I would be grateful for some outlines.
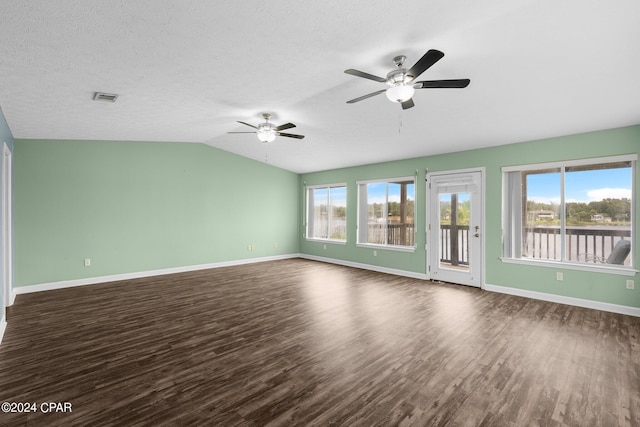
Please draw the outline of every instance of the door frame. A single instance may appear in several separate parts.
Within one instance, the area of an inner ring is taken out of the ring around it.
[[[481,203],[480,218],[481,229],[480,258],[478,264],[480,271],[480,289],[484,289],[486,283],[485,279],[486,241],[486,181],[486,167],[479,167],[475,168],[469,168],[437,171],[431,172],[427,171],[425,178],[426,182],[425,188],[426,198],[425,196],[426,211],[425,220],[426,240],[425,245],[426,267],[426,276],[429,281],[433,278],[430,269],[430,259],[431,249],[430,245],[431,233],[436,230],[431,231],[429,226],[431,219],[431,181],[432,177],[437,176],[478,172],[480,173],[480,199]]]
[[[2,145],[2,170],[1,195],[2,199],[0,200],[2,219],[1,217],[2,237],[2,255],[1,253],[2,276],[0,279],[2,282],[3,300],[4,304],[3,310],[13,304],[15,296],[12,288],[13,268],[13,240],[12,217],[12,153],[5,141]]]

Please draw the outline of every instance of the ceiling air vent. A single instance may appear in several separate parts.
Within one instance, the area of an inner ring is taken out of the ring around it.
[[[97,101],[114,102],[116,101],[119,95],[100,92],[95,92],[94,95],[93,99]]]

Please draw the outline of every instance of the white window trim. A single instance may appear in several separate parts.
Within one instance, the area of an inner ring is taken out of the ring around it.
[[[345,187],[347,187],[347,183],[334,183],[332,184],[325,184],[311,185],[307,185],[306,187],[307,191],[308,189],[325,188]]]
[[[342,239],[321,238],[315,237],[309,237],[308,223],[309,195],[309,190],[321,188],[325,188],[329,189],[333,188],[344,187],[346,192],[348,191],[346,183],[335,183],[331,184],[325,184],[305,185],[305,196],[304,221],[305,239],[310,242],[328,243],[342,245],[346,245],[348,238]]]
[[[604,273],[630,276],[634,276],[639,272],[635,263],[635,257],[638,250],[636,236],[636,220],[635,205],[638,196],[636,186],[637,162],[638,158],[637,154],[622,155],[552,162],[514,166],[505,166],[500,169],[503,175],[503,228],[505,223],[505,217],[510,211],[506,201],[511,199],[505,180],[505,174],[509,172],[523,172],[542,169],[561,168],[563,176],[565,168],[575,166],[589,165],[605,163],[626,162],[630,161],[634,163],[632,179],[631,230],[632,250],[630,254],[632,266],[626,267],[621,267],[603,264],[576,263],[567,261],[542,260],[526,258],[501,256],[500,260],[504,263],[538,266]],[[564,176],[561,181],[561,205],[565,207],[564,192]],[[565,228],[564,209],[562,209],[562,221],[561,228]],[[505,243],[503,234],[503,251]],[[518,244],[516,241],[507,244]],[[562,253],[564,253],[564,241],[563,243]],[[519,238],[515,236],[518,242]]]
[[[566,167],[578,166],[605,163],[610,163],[630,161],[637,161],[637,154],[625,155],[604,157],[583,159],[562,161],[533,164],[526,164],[518,166],[504,166],[500,169],[502,173],[511,172],[524,172],[532,170]]]
[[[346,245],[346,239],[344,240],[333,239],[325,238],[310,237],[306,237],[306,240],[310,242],[314,242],[331,244],[342,245]]]
[[[417,247],[413,246],[409,246],[389,245],[378,244],[366,243],[357,243],[356,245],[357,247],[374,249],[379,250],[386,250],[404,252],[415,252]]]
[[[356,185],[359,186],[362,184],[377,183],[385,182],[387,183],[391,183],[404,182],[412,180],[415,184],[416,180],[416,176],[412,175],[410,176],[400,177],[375,179],[363,180],[356,181]]]
[[[409,176],[363,180],[356,181],[357,195],[357,214],[356,237],[356,247],[367,248],[379,250],[387,250],[403,252],[416,252],[416,240],[417,235],[416,220],[417,212],[415,212],[415,206],[417,206],[416,196],[417,176],[413,175]],[[362,219],[361,216],[363,214],[361,206],[361,190],[362,186],[371,183],[398,183],[405,182],[408,181],[413,181],[414,187],[414,246],[405,246],[381,244],[375,244],[364,242],[360,242],[360,224]]]
[[[603,273],[622,275],[630,276],[634,276],[640,271],[632,267],[619,267],[611,265],[601,264],[582,264],[567,262],[547,260],[542,260],[523,258],[518,258],[500,257],[500,260],[504,263],[546,267],[556,269],[562,269],[583,271]]]

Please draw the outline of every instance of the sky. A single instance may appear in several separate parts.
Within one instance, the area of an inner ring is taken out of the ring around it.
[[[321,188],[317,188],[313,190],[314,194],[314,202],[316,206],[326,205],[330,195],[330,202],[331,206],[336,207],[346,207],[346,187],[332,187],[328,189],[325,187]]]
[[[601,200],[605,198],[631,198],[632,168],[624,168],[566,172],[565,184],[566,202],[578,202],[587,203]],[[556,173],[534,174],[528,175],[527,187],[528,199],[545,203],[560,203],[560,172]],[[367,184],[368,203],[384,203],[386,198],[386,182]],[[331,205],[336,206],[346,206],[346,187],[331,188]],[[389,184],[388,201],[400,201],[400,184]],[[409,185],[408,190],[408,197],[411,201],[415,198],[414,185]],[[464,196],[458,201],[465,201]],[[326,198],[326,191],[323,197]]]
[[[565,184],[566,202],[578,202],[587,203],[602,200],[606,198],[631,198],[631,168],[624,168],[566,172]],[[560,204],[560,173],[553,173],[528,175],[527,184],[527,199],[547,203],[551,202]]]
[[[378,183],[369,183],[367,186],[367,204],[380,203],[385,203],[386,199],[387,183],[383,182]],[[400,189],[401,185],[397,183],[389,183],[388,190],[388,202],[400,202]],[[414,188],[414,184],[407,185],[407,200],[415,200]]]

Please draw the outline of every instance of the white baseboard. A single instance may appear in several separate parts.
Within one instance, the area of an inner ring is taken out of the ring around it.
[[[520,289],[488,284],[483,285],[484,290],[517,296],[520,296],[545,301],[569,305],[593,309],[610,312],[638,317],[640,317],[640,308],[626,306],[577,298],[558,295]]]
[[[282,255],[256,258],[244,259],[204,264],[147,271],[86,278],[23,286],[13,288],[15,300],[15,294],[23,294],[81,286],[117,281],[127,280],[171,274],[223,267],[242,265],[263,262],[272,261],[295,258],[300,258],[300,253]]]
[[[15,301],[16,297],[16,293],[15,289],[11,289],[10,296],[10,298],[8,302],[7,303],[7,307],[9,307],[13,305]]]
[[[423,273],[419,273],[403,270],[388,268],[369,264],[353,262],[349,261],[306,254],[299,254],[299,257],[305,259],[334,264],[350,267],[379,272],[389,274],[413,278],[427,280],[427,275]]]
[[[337,259],[306,254],[295,253],[275,256],[228,261],[140,272],[104,276],[39,284],[17,287],[12,290],[10,305],[14,302],[16,295],[80,286],[164,275],[185,272],[216,268],[295,258],[300,258],[333,264],[424,280],[428,279],[426,274]],[[489,291],[587,308],[640,317],[640,308],[626,306],[571,297],[488,284],[484,284],[483,289]],[[6,319],[2,318],[0,322],[0,342],[6,326]]]
[[[3,336],[6,329],[7,323],[4,315],[0,320],[0,345],[2,342]]]

